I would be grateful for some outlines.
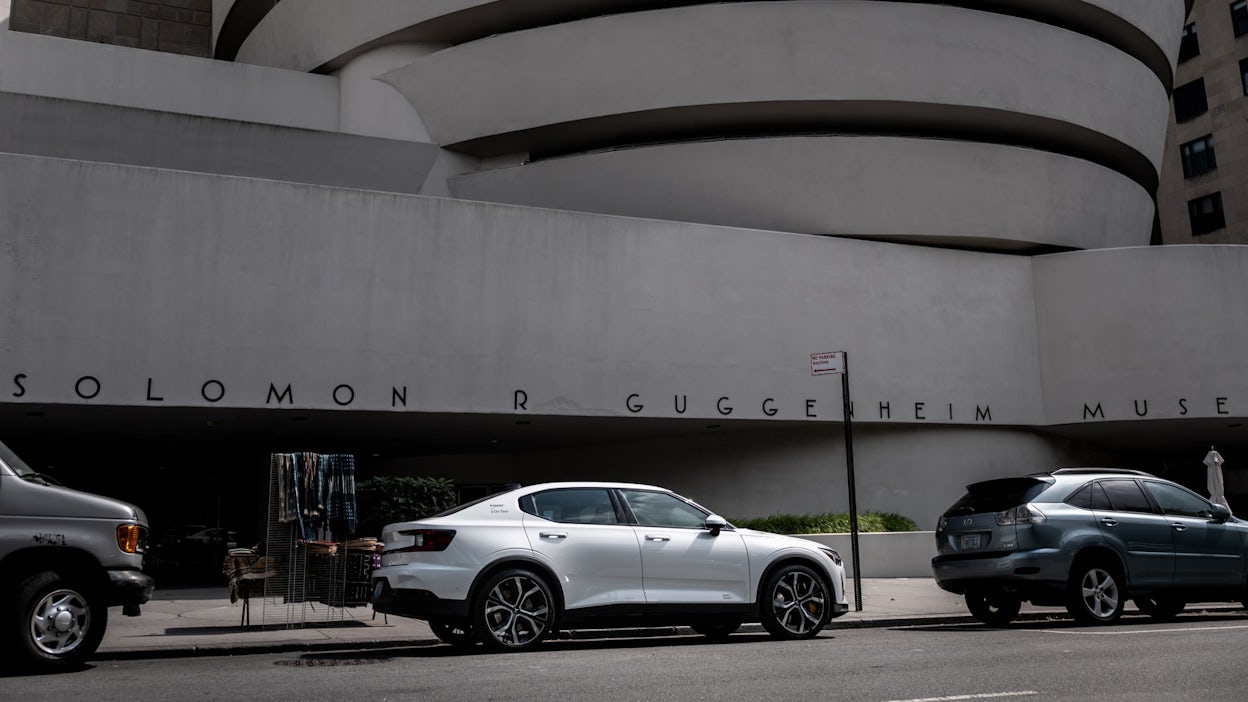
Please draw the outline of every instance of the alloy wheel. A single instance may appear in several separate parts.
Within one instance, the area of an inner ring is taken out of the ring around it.
[[[85,598],[76,591],[68,589],[57,589],[44,596],[33,609],[29,623],[31,638],[35,646],[44,653],[51,656],[61,656],[70,652],[82,644],[91,625],[91,617],[90,608]]]
[[[772,589],[771,606],[771,617],[786,634],[792,637],[805,637],[821,629],[825,618],[826,592],[822,581],[812,572],[805,568],[794,568],[784,572],[776,581]]]
[[[550,624],[551,608],[550,595],[545,585],[533,575],[525,572],[509,574],[495,581],[490,587],[484,603],[485,633],[502,648],[521,649],[533,646],[546,634]]]

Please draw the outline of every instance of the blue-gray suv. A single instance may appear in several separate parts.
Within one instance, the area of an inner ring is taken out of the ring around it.
[[[931,563],[939,587],[964,596],[971,614],[982,623],[999,627],[1015,619],[1023,601],[1040,606],[1065,606],[1076,620],[1094,625],[1115,622],[1130,598],[1142,612],[1162,620],[1175,617],[1189,602],[1248,602],[1248,524],[1233,517],[1227,507],[1210,501],[1180,485],[1143,472],[1117,469],[1065,468],[1046,473],[978,482],[967,486],[967,493],[942,515],[935,533],[938,553]]]

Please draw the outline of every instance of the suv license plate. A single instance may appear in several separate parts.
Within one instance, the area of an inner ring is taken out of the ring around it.
[[[960,550],[978,550],[981,546],[981,534],[968,534],[960,536]]]

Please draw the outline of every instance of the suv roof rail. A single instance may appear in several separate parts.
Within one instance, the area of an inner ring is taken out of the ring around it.
[[[1135,475],[1153,477],[1152,474],[1143,471],[1132,469],[1076,467],[1078,468],[1061,468],[1051,471],[1051,474],[1056,475],[1100,474],[1112,474]]]

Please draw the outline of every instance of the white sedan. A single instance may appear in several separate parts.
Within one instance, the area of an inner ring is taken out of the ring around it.
[[[383,531],[382,567],[372,573],[373,607],[378,612],[426,620],[439,639],[459,646],[480,643],[496,651],[530,650],[556,630],[681,625],[718,640],[729,635],[745,622],[759,622],[775,637],[786,639],[812,638],[833,618],[848,612],[842,559],[836,551],[807,540],[746,529],[738,529],[705,508],[664,488],[639,484],[582,482],[539,484],[496,494],[431,518],[388,525]]]

